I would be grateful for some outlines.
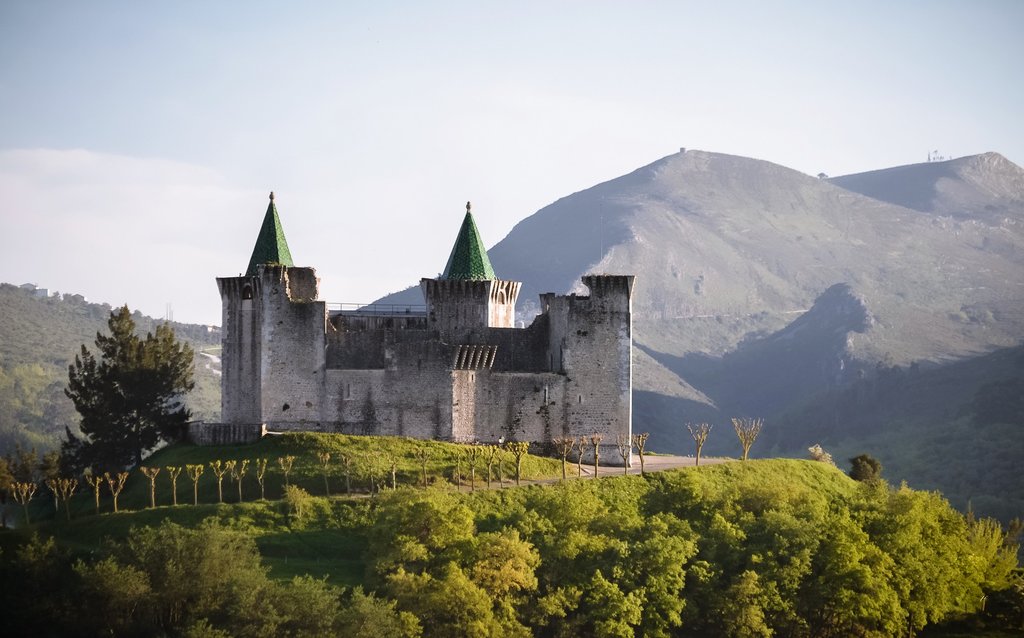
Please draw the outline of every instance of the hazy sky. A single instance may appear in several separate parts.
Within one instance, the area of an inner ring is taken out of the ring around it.
[[[214,279],[244,271],[272,189],[296,265],[315,266],[322,278],[321,297],[332,302],[366,302],[440,272],[470,199],[485,243],[496,244],[521,219],[563,196],[636,169],[684,147],[764,158],[808,173],[842,174],[922,161],[930,149],[953,157],[994,150],[1024,164],[1024,2],[594,2],[132,2],[5,0],[0,4],[0,282],[37,284],[161,316],[171,302],[175,320],[220,324],[220,303]]]

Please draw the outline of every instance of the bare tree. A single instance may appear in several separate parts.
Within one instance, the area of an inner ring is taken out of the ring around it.
[[[453,454],[454,462],[452,478],[456,486],[457,491],[461,491],[462,475],[462,454],[459,450]]]
[[[257,458],[254,464],[256,477],[259,485],[261,494],[260,499],[265,501],[265,485],[264,480],[268,463],[268,458]]]
[[[745,418],[732,418],[731,420],[735,431],[740,441],[742,448],[742,456],[741,460],[745,461],[748,459],[749,451],[763,427],[763,419],[757,418],[758,419],[743,417]]]
[[[355,457],[350,454],[342,454],[338,457],[344,474],[346,485],[346,494],[351,496],[351,478],[355,464]]]
[[[640,474],[644,476],[645,470],[645,446],[650,434],[644,431],[644,433],[640,433],[632,435],[632,442],[637,448],[640,461]]]
[[[471,492],[475,492],[475,473],[476,467],[481,455],[481,449],[478,443],[473,443],[465,448],[465,455],[469,466],[471,482]]]
[[[230,471],[229,464],[233,464],[233,461],[224,462],[219,459],[217,459],[208,463],[217,479],[218,497],[219,503],[223,503],[222,483],[224,475]]]
[[[196,465],[186,464],[186,472],[193,483],[194,501],[194,505],[198,505],[198,482],[200,477],[204,471],[204,466],[201,464]]]
[[[112,477],[109,472],[105,472],[104,477],[112,494],[113,502],[113,511],[118,513],[118,497],[122,490],[129,475],[129,472],[121,472]]]
[[[36,492],[37,488],[37,484],[33,482],[16,482],[12,484],[12,493],[16,501],[23,506],[26,526],[30,525],[28,505]]]
[[[504,472],[505,450],[499,445],[493,445],[496,471],[499,484],[499,488],[504,489]]]
[[[177,480],[183,468],[180,466],[165,466],[172,483],[172,505],[177,507]]]
[[[506,447],[513,456],[515,463],[515,476],[516,486],[520,485],[522,465],[522,461],[528,452],[531,443],[527,441],[510,441],[506,443]]]
[[[59,494],[58,481],[59,477],[55,476],[51,477],[43,478],[43,483],[51,493],[54,499],[55,511],[59,511]]]
[[[427,466],[433,455],[431,448],[424,444],[420,444],[415,450],[414,454],[416,459],[420,462],[421,468],[422,487],[425,489],[427,486]]]
[[[78,480],[75,478],[59,478],[57,484],[60,497],[64,504],[67,520],[71,519],[69,502],[78,486]]]
[[[149,479],[150,483],[151,508],[155,508],[155,488],[156,478],[160,471],[160,467],[152,467],[140,466],[140,471]]]
[[[330,496],[328,477],[328,471],[331,454],[327,451],[321,451],[317,453],[322,469],[322,471],[325,487],[325,495]]]
[[[237,486],[239,501],[237,502],[242,502],[243,498],[242,489],[243,480],[248,469],[249,461],[248,459],[244,459],[236,463],[231,465],[230,470],[231,478],[236,482]]]
[[[562,482],[566,481],[567,477],[567,458],[571,453],[575,447],[576,442],[574,437],[559,437],[552,440],[557,452],[561,458],[562,464]]]
[[[397,489],[397,456],[390,452],[384,452],[383,456],[390,474],[391,484],[391,490]]]
[[[292,455],[286,455],[277,459],[283,473],[285,481],[285,486],[289,486],[289,475],[292,469],[296,457]]]
[[[628,475],[628,468],[632,450],[632,440],[628,437],[619,433],[616,437],[616,446],[619,454],[623,461],[623,467],[624,475]]]
[[[600,448],[600,444],[603,440],[603,435],[595,433],[589,437],[590,444],[592,445],[594,453],[594,479],[598,479],[599,470]]]
[[[94,492],[96,514],[99,515],[100,501],[100,490],[104,483],[104,478],[101,476],[90,473],[83,475],[88,485],[93,488]]]
[[[500,461],[500,455],[501,451],[499,446],[491,444],[484,447],[484,460],[486,468],[486,483],[487,489],[491,489],[492,477],[495,463]]]
[[[580,436],[577,442],[578,455],[577,456],[577,464],[578,478],[582,478],[582,471],[583,459],[587,443],[586,437]]]
[[[695,442],[696,449],[695,466],[699,466],[702,449],[714,425],[707,423],[701,423],[696,425],[688,423],[686,426]]]
[[[831,454],[826,451],[820,444],[816,444],[808,448],[808,451],[812,460],[822,462],[834,466],[836,465]]]

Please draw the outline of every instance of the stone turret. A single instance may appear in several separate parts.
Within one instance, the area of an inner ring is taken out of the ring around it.
[[[446,337],[453,337],[480,328],[514,328],[515,317],[514,310],[521,283],[497,278],[491,265],[471,212],[471,204],[467,202],[465,217],[443,273],[438,279],[421,279],[421,285],[427,309],[428,327]]]
[[[307,369],[314,370],[323,365],[325,312],[324,304],[318,301],[318,282],[314,269],[294,266],[272,194],[245,276],[217,278],[222,301],[222,376],[221,421],[228,424],[243,424],[317,422],[322,391],[319,377],[310,382]]]

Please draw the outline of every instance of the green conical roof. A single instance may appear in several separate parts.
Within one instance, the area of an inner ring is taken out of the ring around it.
[[[277,264],[287,266],[294,266],[275,204],[273,191],[271,192],[269,205],[250,260],[246,274],[250,276],[255,274],[257,266],[261,264]]]
[[[496,277],[470,211],[470,203],[466,204],[466,214],[441,279],[468,280],[492,280]]]

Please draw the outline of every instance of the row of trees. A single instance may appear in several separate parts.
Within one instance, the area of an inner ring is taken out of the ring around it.
[[[54,454],[47,455],[43,464],[36,463],[34,452],[20,454],[17,479],[8,471],[10,461],[0,458],[0,494],[8,494],[23,507],[26,525],[30,523],[29,505],[41,484],[48,488],[54,499],[55,510],[63,505],[67,519],[71,518],[70,500],[81,482],[91,490],[96,514],[101,512],[101,495],[109,494],[113,513],[119,511],[119,499],[131,474],[127,471],[95,473],[87,471],[76,477],[60,476],[60,458]],[[225,503],[224,482],[229,479],[237,493],[237,503],[244,500],[243,486],[246,478],[252,476],[259,486],[259,499],[265,500],[268,468],[275,467],[280,471],[282,489],[288,487],[297,456],[289,454],[277,457],[274,464],[269,458],[214,460],[204,464],[167,465],[162,467],[141,465],[138,470],[149,482],[149,507],[157,507],[158,481],[169,487],[170,505],[179,505],[178,479],[184,472],[192,486],[192,505],[199,505],[200,480],[205,475],[215,479],[218,503]],[[468,477],[470,491],[476,491],[478,470],[485,470],[485,484],[489,490],[496,477],[499,487],[505,487],[506,465],[510,465],[515,485],[521,484],[523,461],[532,445],[528,442],[510,441],[501,445],[475,444],[457,446],[454,451],[443,455],[430,445],[422,444],[414,449],[413,456],[420,470],[419,484],[425,488],[437,480],[448,480],[444,468],[438,476],[429,471],[439,461],[446,461],[451,469],[448,475],[458,491]],[[397,454],[387,450],[367,454],[339,453],[321,449],[314,454],[322,477],[324,495],[331,496],[331,478],[340,475],[344,478],[344,493],[351,496],[355,481],[363,481],[369,494],[375,494],[388,485],[392,490],[398,488],[398,469],[401,459]],[[580,437],[580,468],[587,438]],[[635,437],[641,450],[648,437],[644,434]],[[572,444],[562,448],[566,455],[575,447],[575,439],[569,439]],[[598,434],[588,438],[596,447],[602,439]],[[595,477],[599,461],[599,452],[594,453]]]
[[[731,418],[732,425],[741,445],[742,453],[741,458],[742,462],[748,460],[749,452],[761,431],[764,423],[762,418]],[[687,423],[686,427],[695,443],[695,465],[699,466],[703,448],[714,426],[706,422],[698,424]]]

